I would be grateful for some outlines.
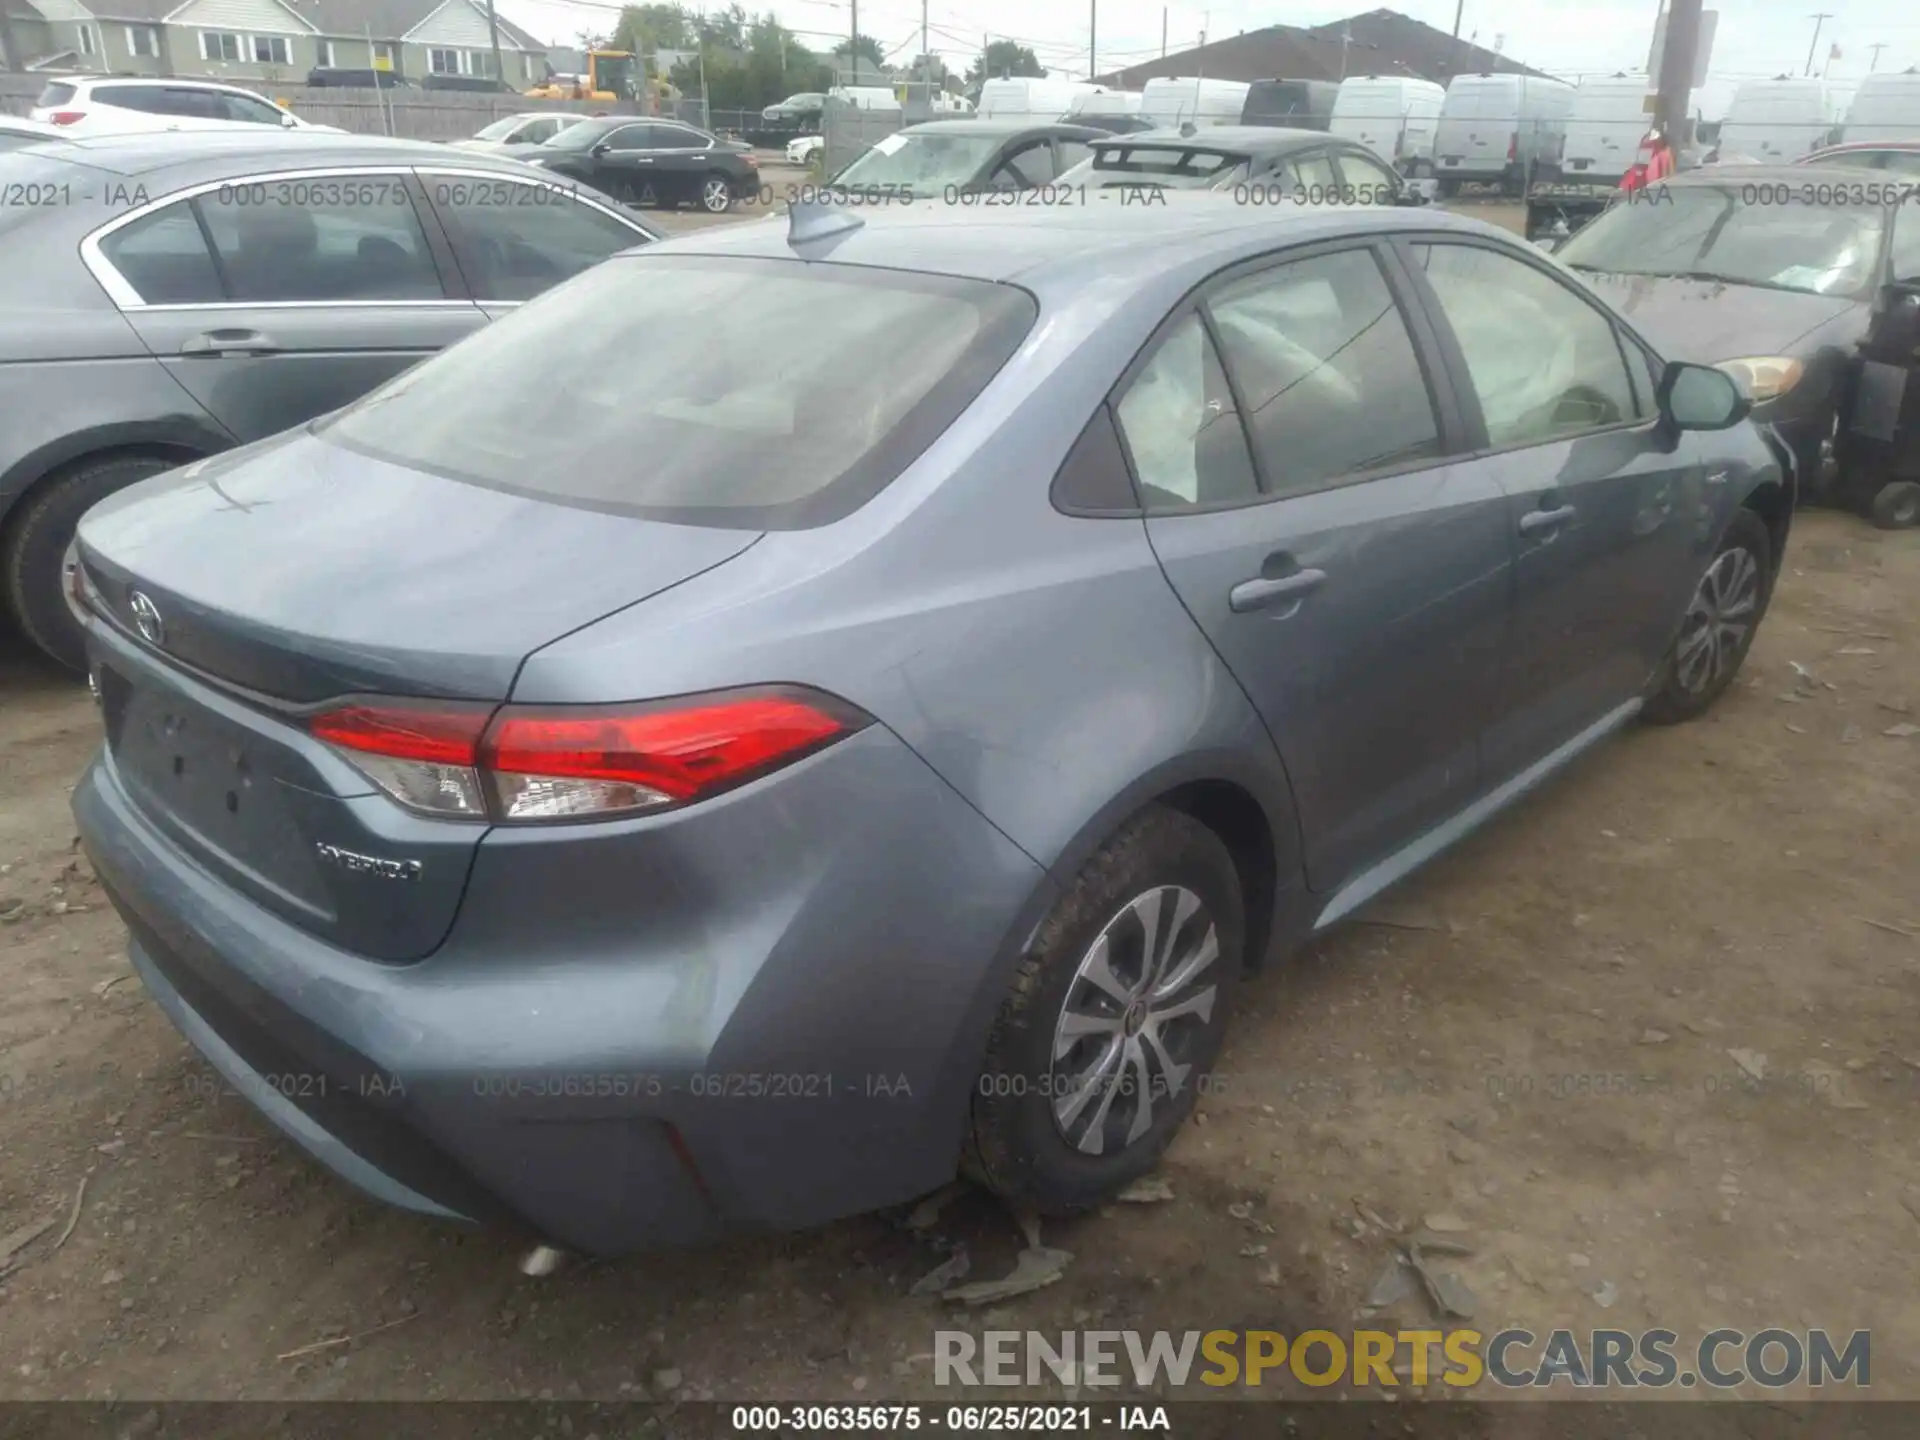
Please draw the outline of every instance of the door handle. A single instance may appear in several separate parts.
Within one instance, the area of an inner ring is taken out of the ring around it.
[[[1317,588],[1327,579],[1326,572],[1318,569],[1301,569],[1280,577],[1251,579],[1236,585],[1229,593],[1229,608],[1236,613],[1245,613],[1262,608],[1278,600],[1303,596]]]
[[[1576,506],[1563,505],[1555,508],[1536,510],[1528,513],[1521,518],[1518,525],[1519,533],[1524,536],[1531,536],[1543,532],[1556,530],[1576,514]]]
[[[266,354],[276,352],[281,348],[271,338],[259,332],[250,330],[215,330],[192,336],[181,343],[180,352],[183,356],[204,357],[217,357],[225,355]]]

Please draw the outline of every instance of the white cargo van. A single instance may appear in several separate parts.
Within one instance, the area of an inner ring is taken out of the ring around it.
[[[1871,74],[1863,79],[1846,112],[1841,139],[1846,142],[1920,139],[1920,71],[1910,69],[1902,73]]]
[[[1140,114],[1157,128],[1174,128],[1189,122],[1200,128],[1241,123],[1250,89],[1249,83],[1199,77],[1160,77],[1148,80],[1142,91]]]
[[[1088,117],[1106,117],[1136,115],[1140,113],[1142,97],[1139,92],[1133,92],[1102,89],[1081,94],[1074,99],[1064,118],[1072,120]]]
[[[829,92],[829,98],[864,111],[900,111],[902,107],[896,92],[890,87],[880,86],[835,86]]]
[[[1717,148],[1720,161],[1792,162],[1832,142],[1837,128],[1837,109],[1824,82],[1809,78],[1781,78],[1741,83],[1721,124]]]
[[[1447,92],[1433,81],[1400,77],[1365,76],[1349,78],[1340,83],[1329,126],[1330,133],[1364,144],[1408,175],[1431,171],[1436,125]]]
[[[1633,165],[1641,142],[1647,136],[1653,119],[1644,104],[1653,84],[1648,75],[1583,79],[1577,87],[1566,122],[1560,167],[1564,179],[1616,185]]]
[[[1081,95],[1097,92],[1105,88],[1085,82],[1021,77],[984,81],[976,113],[983,118],[1030,119],[1036,121],[1058,120],[1070,110]]]
[[[1435,169],[1443,196],[1455,193],[1461,182],[1500,183],[1509,193],[1520,194],[1534,169],[1557,162],[1575,87],[1549,78],[1508,74],[1457,75],[1449,84],[1438,121],[1435,146]]]

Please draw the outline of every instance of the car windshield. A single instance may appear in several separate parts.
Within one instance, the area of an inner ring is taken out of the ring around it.
[[[838,517],[877,491],[954,422],[1019,344],[1036,317],[1032,298],[1008,285],[863,267],[675,255],[623,257],[596,267],[402,375],[315,430],[330,442],[451,478],[562,503],[687,523],[790,529]]]
[[[901,131],[883,138],[835,177],[835,185],[896,185],[917,192],[930,192],[972,181],[999,147],[1004,137],[989,135],[967,135]]]
[[[489,141],[504,140],[523,123],[525,117],[514,116],[497,121],[485,127],[474,135],[474,139]]]
[[[1572,268],[1608,273],[1695,278],[1818,294],[1856,295],[1871,287],[1886,219],[1880,207],[1797,203],[1748,203],[1749,195],[1766,186],[1674,186],[1652,201],[1616,204],[1561,247],[1555,256]],[[1784,198],[1789,187],[1777,186]]]
[[[1097,147],[1093,158],[1062,179],[1104,188],[1142,184],[1175,189],[1217,189],[1232,185],[1247,172],[1247,156],[1216,148],[1156,142],[1144,145],[1104,145]]]

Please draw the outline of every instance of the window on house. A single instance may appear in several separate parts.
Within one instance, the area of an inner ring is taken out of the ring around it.
[[[99,51],[99,45],[98,38],[92,26],[83,24],[78,28],[78,35],[81,52],[85,55],[92,56],[97,55]]]
[[[333,42],[323,39],[316,41],[317,64],[319,68],[335,68],[335,59]]]
[[[202,32],[200,34],[200,52],[202,60],[238,62],[243,54],[239,35],[228,32]]]
[[[137,57],[156,57],[158,52],[157,40],[158,36],[157,31],[149,27],[135,26],[127,26],[125,31],[127,48],[130,55]]]
[[[451,49],[434,48],[429,50],[428,58],[430,72],[437,74],[461,74],[461,52]]]
[[[275,36],[254,36],[252,40],[252,52],[255,63],[274,65],[290,65],[290,44],[287,38]]]
[[[469,73],[477,76],[494,77],[493,56],[491,50],[467,52],[467,58],[469,62]]]
[[[376,68],[385,68],[392,70],[399,68],[394,46],[388,42],[380,42],[375,45],[373,51]],[[387,62],[384,67],[380,65],[381,60]]]

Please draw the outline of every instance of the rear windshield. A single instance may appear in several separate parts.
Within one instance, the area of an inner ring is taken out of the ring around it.
[[[1172,188],[1219,188],[1244,172],[1248,158],[1243,154],[1211,148],[1158,142],[1141,145],[1098,145],[1090,170],[1082,177],[1087,183],[1102,186],[1142,184]]]
[[[43,107],[65,105],[74,98],[76,91],[74,85],[58,82],[49,82],[41,92],[36,105]]]
[[[986,282],[803,261],[632,255],[602,264],[408,372],[325,423],[315,433],[349,448],[452,478],[556,502],[677,522],[759,529],[798,528],[840,518],[882,488],[958,417],[1018,346],[1038,312],[1026,292]]]

